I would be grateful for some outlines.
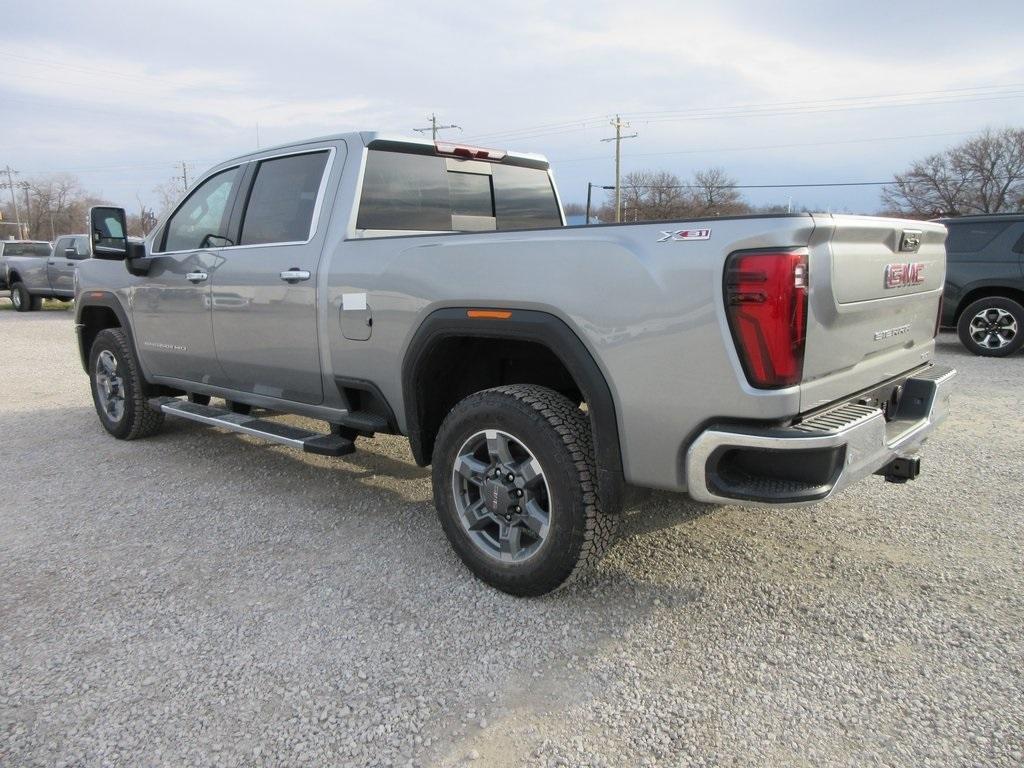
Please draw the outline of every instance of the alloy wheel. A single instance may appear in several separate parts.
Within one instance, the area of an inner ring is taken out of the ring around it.
[[[452,471],[452,484],[456,509],[460,523],[474,545],[489,557],[502,562],[520,563],[533,557],[543,545],[548,534],[552,511],[550,491],[540,462],[524,442],[506,432],[489,429],[478,432],[467,439],[456,454]]]
[[[119,422],[123,416],[125,407],[124,382],[118,371],[118,361],[114,354],[108,350],[103,350],[98,355],[96,361],[95,381],[97,394],[102,410],[113,422]]]
[[[994,350],[1003,348],[1011,344],[1018,334],[1018,325],[1014,316],[1003,308],[991,307],[982,310],[973,317],[969,325],[969,330],[971,337],[979,346]]]

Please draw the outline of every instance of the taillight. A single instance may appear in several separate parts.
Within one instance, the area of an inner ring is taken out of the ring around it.
[[[802,373],[806,332],[808,276],[807,252],[802,249],[779,252],[740,252],[731,255],[726,262],[725,279],[725,299],[729,325],[749,382],[757,388],[782,388],[799,383]]]

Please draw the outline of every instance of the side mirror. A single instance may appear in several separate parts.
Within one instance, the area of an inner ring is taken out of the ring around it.
[[[111,207],[95,206],[90,209],[89,217],[90,223],[90,232],[93,255],[96,259],[123,260],[128,257],[128,245],[125,209]]]

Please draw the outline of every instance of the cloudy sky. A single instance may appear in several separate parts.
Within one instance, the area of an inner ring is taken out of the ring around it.
[[[565,200],[583,202],[587,181],[609,185],[614,179],[609,117],[620,112],[639,136],[623,143],[624,170],[667,169],[684,176],[703,167],[719,165],[745,185],[883,181],[912,160],[957,142],[988,126],[1024,126],[1024,2],[755,2],[442,2],[353,1],[268,3],[177,0],[173,3],[41,2],[10,7],[4,14],[4,42],[0,49],[0,165],[9,164],[26,176],[69,171],[86,187],[127,208],[155,198],[153,188],[173,175],[183,159],[193,175],[223,158],[253,149],[262,146],[353,129],[402,131],[424,126],[431,111],[464,129],[446,134],[484,145],[541,152],[551,157]],[[877,187],[748,190],[747,199],[836,210],[871,211],[878,209]]]

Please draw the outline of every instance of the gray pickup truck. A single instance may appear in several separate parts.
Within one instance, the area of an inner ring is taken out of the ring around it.
[[[602,554],[632,487],[671,489],[708,503],[792,505],[817,502],[873,473],[901,483],[919,474],[918,448],[945,414],[953,370],[932,363],[945,267],[943,225],[870,217],[798,214],[567,228],[548,163],[538,156],[370,133],[350,133],[253,153],[220,164],[205,174],[142,244],[126,241],[124,210],[98,207],[90,212],[94,258],[78,270],[77,332],[100,423],[115,438],[132,439],[154,434],[168,415],[256,436],[315,454],[346,455],[360,436],[389,432],[408,436],[415,461],[432,467],[435,506],[451,545],[476,576],[509,593],[532,596],[553,590]],[[322,434],[303,430],[252,409],[301,415],[327,423]]]
[[[53,298],[65,301],[74,298],[74,276],[79,263],[90,257],[90,239],[88,234],[60,236],[52,246],[46,241],[7,241],[0,244],[0,285],[9,288],[12,302],[16,310],[23,312],[38,310],[44,298]]]

